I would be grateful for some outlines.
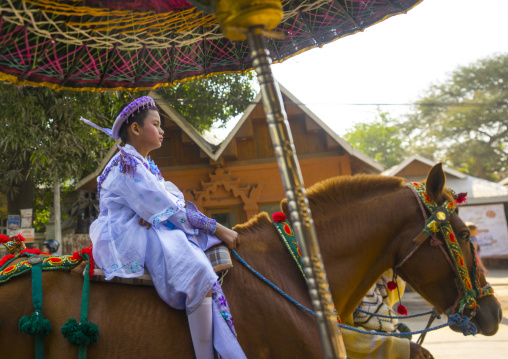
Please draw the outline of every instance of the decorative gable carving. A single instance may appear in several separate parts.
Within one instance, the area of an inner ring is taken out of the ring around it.
[[[244,210],[248,218],[252,217],[259,212],[258,202],[261,192],[261,186],[257,185],[241,184],[239,180],[232,177],[230,172],[222,168],[218,167],[214,173],[209,174],[210,181],[201,181],[201,190],[185,191],[184,195],[188,198],[193,198],[193,202],[200,208],[208,207],[212,205],[217,205],[216,200],[212,197],[215,196],[223,190],[232,198],[237,198],[241,201]]]

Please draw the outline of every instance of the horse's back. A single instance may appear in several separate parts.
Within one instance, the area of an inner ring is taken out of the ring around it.
[[[92,282],[90,287],[89,310],[88,320],[99,326],[99,341],[88,347],[88,358],[122,357],[131,358],[138,357],[167,358],[170,351],[172,357],[193,357],[193,349],[185,312],[171,308],[161,300],[153,287]],[[63,325],[71,318],[80,320],[83,279],[66,272],[43,272],[43,300],[42,313],[45,318],[50,320],[52,331],[45,339],[46,358],[76,358],[78,348],[67,341],[60,332]],[[2,358],[34,358],[34,337],[18,331],[18,321],[23,316],[30,316],[33,312],[31,280],[30,275],[22,275],[1,285],[0,308],[0,350]]]

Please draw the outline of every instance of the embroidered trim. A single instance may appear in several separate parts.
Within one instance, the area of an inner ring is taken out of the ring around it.
[[[194,203],[187,201],[186,211],[187,217],[189,221],[193,228],[198,229],[202,229],[206,231],[211,234],[215,233],[217,227],[216,220],[208,217],[199,211]]]
[[[237,337],[237,333],[236,332],[232,315],[229,306],[222,289],[219,282],[215,282],[212,288],[212,300],[214,301],[222,316],[234,336]]]
[[[106,179],[113,167],[120,164],[120,172],[131,175],[131,177],[134,177],[138,163],[134,159],[138,159],[144,166],[148,170],[160,181],[164,180],[157,166],[150,158],[147,158],[148,164],[141,158],[135,155],[130,154],[121,147],[117,145],[120,151],[116,156],[118,157],[110,163],[104,170],[102,174],[98,177],[97,194],[99,199],[102,186],[102,184]]]
[[[110,274],[129,266],[130,266],[130,272],[135,273],[142,271],[144,272],[144,266],[141,264],[135,261],[131,261],[126,264],[120,267],[117,263],[111,265],[112,269],[108,271],[107,269],[103,267],[102,269],[105,274]]]
[[[120,123],[127,121],[128,123],[128,118],[133,115],[136,111],[136,109],[139,114],[141,108],[145,109],[146,108],[156,108],[155,100],[148,96],[144,96],[134,100],[129,104],[123,110],[118,116],[115,121],[120,121]]]
[[[169,217],[173,215],[184,208],[181,204],[177,202],[177,204],[176,202],[177,208],[170,207],[164,211],[164,212],[157,215],[153,218],[152,225],[155,228],[157,228],[161,220],[160,221],[160,217],[165,216]]]
[[[4,263],[0,271],[0,283],[3,283],[14,277],[22,274],[31,269],[32,265],[29,261],[30,257],[40,257],[42,262],[42,270],[58,270],[63,269],[63,270],[75,268],[82,260],[76,259],[73,255],[57,256],[43,256],[39,254],[33,254],[28,252],[26,253],[18,253],[12,258]],[[13,260],[23,256],[27,256],[27,258],[13,265],[9,265]]]

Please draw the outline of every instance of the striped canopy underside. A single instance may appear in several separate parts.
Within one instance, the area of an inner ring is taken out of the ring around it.
[[[120,90],[151,89],[213,74],[246,71],[252,68],[249,50],[246,42],[232,42],[222,35],[214,15],[205,13],[184,0],[163,1],[159,0],[64,0],[13,0],[0,2],[0,80],[11,82],[21,85],[41,85],[56,89],[103,91]],[[269,38],[266,43],[274,62],[280,62],[302,52],[331,42],[337,39],[360,31],[391,16],[406,12],[422,0],[289,0],[283,2],[284,18],[275,30],[285,34],[285,40]]]

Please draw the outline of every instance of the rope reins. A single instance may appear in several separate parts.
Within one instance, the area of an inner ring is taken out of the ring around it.
[[[422,330],[400,333],[392,333],[362,330],[355,327],[340,323],[336,324],[341,328],[351,330],[359,333],[373,335],[391,336],[398,337],[425,333],[446,327],[451,325],[455,325],[463,328],[463,335],[476,335],[476,328],[473,323],[471,323],[467,317],[462,317],[457,313],[448,318],[448,322],[431,328],[428,327]],[[316,316],[315,312],[301,304],[283,291],[253,268],[233,249],[231,251],[237,260],[257,277],[283,297],[300,309],[314,316]]]
[[[478,332],[476,326],[470,321],[470,317],[461,314],[465,308],[473,308],[477,307],[476,298],[493,294],[493,290],[488,283],[483,288],[480,284],[476,253],[472,244],[470,243],[471,249],[475,260],[473,264],[474,281],[472,282],[463,258],[462,251],[458,243],[449,220],[456,208],[456,202],[446,200],[440,207],[430,199],[426,192],[425,185],[421,183],[409,183],[409,187],[415,195],[425,220],[425,226],[418,236],[413,239],[413,245],[409,250],[394,266],[394,272],[404,264],[430,236],[432,246],[438,246],[459,279],[458,281],[461,285],[457,284],[459,291],[459,295],[456,302],[446,313],[448,317],[447,323],[430,328],[431,324],[440,315],[436,308],[430,312],[418,314],[410,317],[426,315],[432,313],[426,328],[418,331],[403,333],[404,336],[415,334],[422,334],[418,340],[419,344],[423,343],[426,333],[435,330],[452,325],[459,327],[464,335],[474,335]],[[255,270],[241,258],[236,251],[232,251],[237,260],[256,276],[289,301],[299,308],[314,316],[314,312],[299,303]],[[285,214],[280,213],[284,218],[273,222],[275,226],[296,262],[301,271],[300,262],[294,257],[294,250],[289,245],[280,226],[287,225],[289,229],[288,235],[293,235],[288,222],[279,225],[275,223],[285,221]],[[338,326],[363,334],[391,336],[401,336],[401,333],[391,333],[361,330],[341,323],[339,318]],[[444,241],[438,240],[437,231],[442,233]],[[429,218],[426,213],[426,208],[432,214]],[[359,311],[377,316],[382,316],[360,310]],[[399,318],[399,316],[385,316],[392,318]],[[473,317],[476,311],[471,311]],[[457,313],[454,309],[459,306]],[[443,247],[445,243],[448,251]]]

